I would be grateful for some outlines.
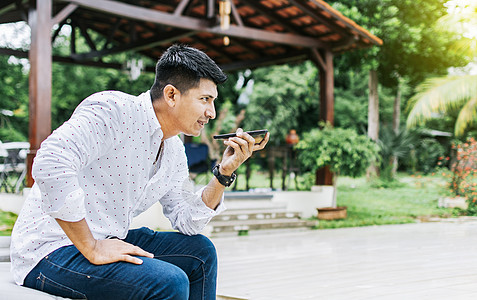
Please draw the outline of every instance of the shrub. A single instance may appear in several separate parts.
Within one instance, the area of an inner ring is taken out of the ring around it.
[[[449,189],[454,196],[466,197],[469,205],[468,213],[473,214],[477,214],[477,141],[473,138],[469,138],[465,143],[455,144],[451,147],[456,151],[456,159],[450,165],[450,171],[447,175],[449,179]],[[449,157],[441,157],[438,163],[442,165],[443,161],[448,161]]]
[[[436,168],[439,158],[445,156],[445,149],[436,139],[432,138],[424,138],[411,149],[408,159],[403,160],[402,163],[407,169],[407,171],[412,173],[421,172],[425,174],[428,174],[436,170]]]
[[[363,174],[371,163],[377,159],[379,149],[375,142],[371,141],[367,136],[358,134],[353,130],[349,129],[335,128],[327,124],[321,129],[314,129],[307,133],[305,133],[303,138],[296,147],[299,151],[298,157],[301,164],[305,167],[314,171],[325,166],[329,166],[331,171],[337,175],[341,175],[357,177]]]

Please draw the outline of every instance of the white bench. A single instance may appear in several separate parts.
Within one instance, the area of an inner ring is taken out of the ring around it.
[[[54,296],[32,289],[26,287],[18,286],[14,281],[12,275],[10,271],[9,252],[10,238],[9,236],[0,236],[0,299],[17,300],[37,300],[66,299],[60,297]]]
[[[38,300],[67,299],[51,295],[32,289],[16,285],[13,280],[12,276],[10,272],[10,262],[0,262],[0,299],[19,300]]]

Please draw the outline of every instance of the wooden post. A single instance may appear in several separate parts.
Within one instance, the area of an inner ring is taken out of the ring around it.
[[[318,50],[314,49],[312,52],[312,59],[319,69],[320,79],[320,120],[334,125],[334,83],[333,60],[333,53],[329,50],[324,50],[322,55]],[[333,185],[333,173],[326,167],[316,171],[315,176],[315,185]]]
[[[40,146],[41,142],[51,133],[51,108],[52,62],[51,32],[52,24],[51,18],[52,8],[52,0],[37,0],[32,1],[34,5],[30,6],[28,17],[28,22],[31,29],[31,47],[29,53],[30,68],[29,81],[29,130],[30,152],[27,157],[27,181],[26,185],[30,188],[33,184],[33,179],[31,175],[31,167],[37,150]]]
[[[324,57],[325,69],[320,69],[320,120],[324,121],[333,125],[334,123],[334,85],[333,62],[333,54],[329,51],[324,51]]]

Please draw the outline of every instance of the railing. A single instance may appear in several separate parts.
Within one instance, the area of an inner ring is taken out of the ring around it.
[[[0,141],[0,191],[3,190],[8,193],[19,193],[20,189],[24,186],[24,182],[27,170],[26,169],[26,159],[30,146],[29,142],[19,142],[1,143]]]

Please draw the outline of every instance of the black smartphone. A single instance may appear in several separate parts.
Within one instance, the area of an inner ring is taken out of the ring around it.
[[[245,132],[247,133],[253,137],[261,135],[264,135],[269,131],[265,129],[261,130],[247,131]],[[231,137],[235,137],[236,135],[236,133],[231,133],[227,134],[217,135],[213,136],[214,139],[227,139]]]

